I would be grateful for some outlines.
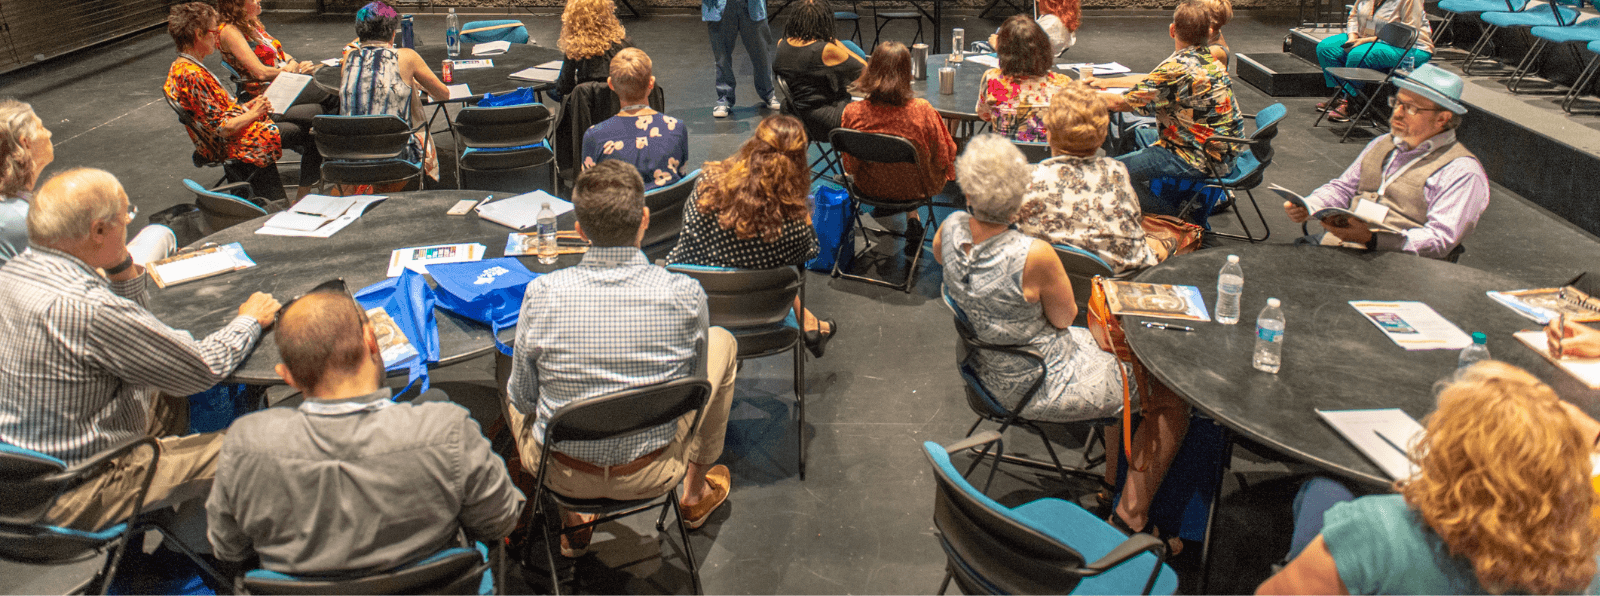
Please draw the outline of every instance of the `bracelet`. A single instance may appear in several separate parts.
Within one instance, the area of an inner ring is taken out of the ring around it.
[[[106,274],[109,276],[114,276],[122,273],[134,266],[133,256],[129,255],[119,264],[112,268],[106,269]]]

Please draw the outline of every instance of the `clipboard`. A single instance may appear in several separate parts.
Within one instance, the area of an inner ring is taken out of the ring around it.
[[[236,242],[225,245],[208,247],[179,254],[147,264],[145,268],[150,277],[162,288],[178,284],[207,278],[255,266],[256,264],[244,251],[241,245]]]

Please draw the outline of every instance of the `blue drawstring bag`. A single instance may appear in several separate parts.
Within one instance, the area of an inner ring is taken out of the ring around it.
[[[246,411],[247,386],[243,384],[222,383],[202,392],[188,396],[189,406],[189,433],[201,433],[212,432],[228,428],[238,415]]]
[[[848,191],[835,185],[827,183],[821,183],[813,188],[812,200],[813,206],[813,225],[818,238],[819,250],[817,256],[806,263],[805,268],[815,271],[831,271],[834,265],[836,250],[842,243],[850,241],[847,234],[851,216]],[[845,262],[841,263],[841,269],[850,269],[854,256],[852,247],[847,247],[842,256]]]
[[[401,275],[366,287],[354,294],[356,301],[366,310],[383,307],[399,330],[415,349],[417,354],[384,364],[387,371],[407,370],[409,377],[407,390],[420,379],[421,383],[420,392],[426,392],[429,388],[427,366],[439,360],[440,354],[437,323],[434,313],[437,297],[422,275],[406,268]]]
[[[499,94],[487,93],[477,102],[476,107],[500,107],[538,103],[534,90],[529,87],[521,87],[514,90]]]
[[[428,265],[427,269],[437,285],[437,302],[439,306],[458,315],[487,324],[491,327],[497,349],[507,356],[512,355],[512,349],[499,339],[500,332],[517,324],[527,284],[541,274],[530,272],[517,258],[503,257],[495,259],[468,262]]]

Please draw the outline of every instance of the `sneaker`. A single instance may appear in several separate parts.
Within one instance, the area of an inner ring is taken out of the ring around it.
[[[766,103],[769,110],[776,112],[781,111],[782,107],[778,97],[774,95],[768,99]]]
[[[1350,122],[1352,119],[1350,103],[1346,101],[1330,109],[1327,113],[1327,117],[1329,121],[1339,123]]]
[[[711,494],[704,498],[693,506],[684,506],[680,501],[679,506],[679,513],[687,527],[692,530],[700,528],[706,523],[713,512],[725,503],[731,489],[731,473],[725,465],[718,464],[706,473],[706,480]]]
[[[713,109],[712,114],[714,118],[727,118],[730,113],[730,109],[728,105],[722,104],[718,104]]]

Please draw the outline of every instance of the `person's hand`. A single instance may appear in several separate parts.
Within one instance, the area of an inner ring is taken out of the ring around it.
[[[1288,218],[1294,223],[1302,223],[1307,222],[1310,216],[1309,212],[1305,207],[1286,200],[1284,203],[1284,209]]]
[[[270,327],[274,322],[279,311],[281,304],[269,294],[261,292],[254,292],[239,308],[239,315],[253,317],[263,329]]]
[[[296,63],[296,68],[295,72],[302,74],[313,74],[319,67],[323,66],[321,63],[309,61],[307,62],[300,62]]]
[[[264,96],[259,96],[246,103],[245,107],[247,112],[251,115],[253,119],[259,119],[270,116],[271,110],[271,102]]]
[[[1372,238],[1373,234],[1364,221],[1354,217],[1348,217],[1332,222],[1333,218],[1322,220],[1321,224],[1327,231],[1343,241],[1364,244]]]
[[[1567,321],[1564,328],[1558,328],[1554,322],[1545,328],[1550,351],[1556,358],[1569,357],[1600,357],[1600,332],[1587,326]]]

